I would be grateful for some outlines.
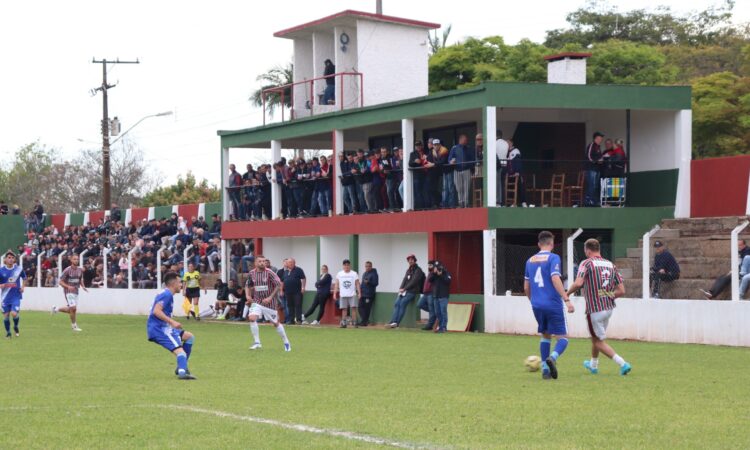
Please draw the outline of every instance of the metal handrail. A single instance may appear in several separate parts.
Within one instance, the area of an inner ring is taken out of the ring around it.
[[[130,290],[132,289],[133,275],[132,271],[133,273],[132,267],[133,269],[132,257],[133,253],[139,248],[135,247],[129,251],[128,254],[128,289]]]
[[[37,256],[37,276],[36,274],[37,280],[37,287],[42,287],[41,274],[42,274],[41,267],[41,259],[44,252],[40,251],[40,252]]]
[[[565,284],[566,288],[570,286],[575,279],[574,266],[574,241],[579,235],[583,233],[583,228],[578,228],[567,240],[567,279]]]
[[[59,284],[62,272],[62,259],[66,254],[69,251],[65,250],[59,254],[58,258],[57,273],[57,284],[59,287]]]
[[[162,263],[162,253],[167,247],[166,245],[162,245],[158,251],[157,254],[157,283],[156,288],[160,290],[162,283],[162,275],[161,271]]]
[[[109,266],[108,256],[111,251],[112,250],[108,247],[104,247],[102,252],[103,256],[103,289],[108,289],[108,264]]]
[[[364,106],[363,97],[363,74],[359,72],[339,72],[334,74],[326,76],[322,76],[295,82],[279,86],[270,87],[261,91],[263,111],[263,125],[266,125],[266,99],[268,93],[278,93],[281,97],[282,122],[284,122],[284,109],[285,91],[289,88],[291,104],[294,105],[294,86],[309,83],[310,87],[311,115],[313,114],[314,108],[312,107],[314,103],[314,87],[315,81],[325,80],[329,78],[340,78],[339,84],[340,90],[340,110],[344,110],[343,93],[344,95],[343,82],[343,76],[358,76],[360,80],[360,107]]]

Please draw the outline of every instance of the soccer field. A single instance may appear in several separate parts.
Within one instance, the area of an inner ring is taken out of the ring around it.
[[[538,338],[476,334],[436,334],[405,330],[288,327],[293,352],[284,353],[279,337],[271,327],[261,326],[262,351],[248,351],[251,338],[246,324],[182,322],[197,335],[190,366],[198,381],[186,382],[175,379],[173,355],[145,340],[145,317],[80,315],[78,323],[85,331],[73,335],[66,317],[23,311],[20,337],[0,342],[5,390],[0,400],[3,429],[0,435],[0,448],[373,448],[390,445],[411,448],[511,448],[636,447],[665,448],[750,447],[750,364],[747,349],[614,341],[616,350],[634,364],[632,374],[621,378],[614,363],[602,359],[600,375],[590,376],[581,365],[589,349],[588,341],[574,339],[559,363],[560,379],[552,382],[523,370],[524,357],[538,352]]]

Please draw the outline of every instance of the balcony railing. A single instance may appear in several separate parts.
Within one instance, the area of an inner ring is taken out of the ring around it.
[[[266,116],[269,96],[276,96],[280,99],[277,103],[281,105],[281,114],[282,122],[286,121],[285,110],[287,97],[289,99],[291,119],[310,116],[331,111],[364,106],[363,95],[363,74],[358,72],[340,72],[327,76],[323,76],[265,89],[261,93],[263,105],[263,124],[266,125]],[[333,78],[335,81],[333,92],[328,91],[327,80]],[[350,94],[347,102],[347,94]],[[325,87],[321,91],[320,87]]]

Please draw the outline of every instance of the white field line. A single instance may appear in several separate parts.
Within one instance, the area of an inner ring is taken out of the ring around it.
[[[267,425],[294,431],[324,435],[372,444],[405,449],[436,449],[440,448],[433,445],[415,444],[346,431],[322,428],[301,424],[290,423],[259,417],[235,414],[230,412],[200,408],[184,405],[147,405],[131,405],[125,407],[138,408],[158,408],[176,410],[180,410],[236,420]],[[35,406],[14,406],[0,407],[0,411],[25,411],[66,409],[65,407],[55,406],[33,405]],[[112,405],[77,405],[70,410],[93,409],[122,408],[122,406]]]

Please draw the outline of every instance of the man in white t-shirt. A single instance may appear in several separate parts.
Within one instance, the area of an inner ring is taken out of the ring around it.
[[[503,198],[504,178],[505,178],[509,147],[508,142],[502,138],[502,134],[499,133],[499,137],[496,142],[496,148],[497,160],[496,171],[497,175],[496,182],[496,203],[499,207],[504,205]]]
[[[351,261],[346,258],[343,262],[343,270],[339,271],[335,280],[333,293],[334,299],[339,298],[339,306],[342,312],[341,328],[347,328],[347,319],[357,327],[357,314],[358,300],[361,295],[360,282],[357,272],[351,270]],[[351,318],[347,318],[347,308],[351,308]]]

